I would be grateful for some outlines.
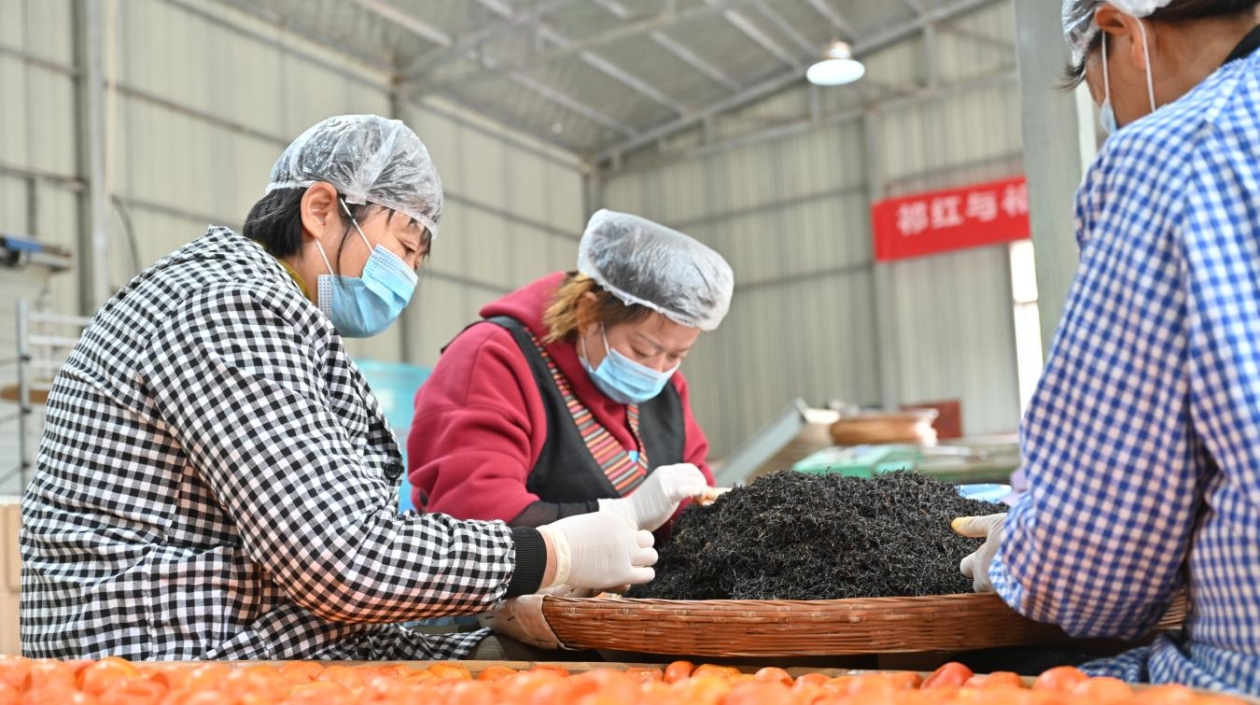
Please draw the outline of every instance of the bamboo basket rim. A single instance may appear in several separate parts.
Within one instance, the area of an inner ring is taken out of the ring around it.
[[[1070,642],[1071,638],[1056,626],[1037,623],[1020,616],[996,595],[968,593],[955,595],[824,600],[681,600],[544,597],[543,614],[554,633],[568,648],[613,650],[651,654],[714,657],[826,656],[971,650]],[[1178,629],[1187,615],[1187,603],[1184,594],[1177,596],[1155,631]]]

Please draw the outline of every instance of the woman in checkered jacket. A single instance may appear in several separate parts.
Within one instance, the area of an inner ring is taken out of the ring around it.
[[[503,599],[561,584],[590,588],[650,581],[655,558],[651,535],[610,514],[574,517],[535,529],[394,512],[402,458],[378,404],[346,351],[344,337],[367,337],[385,330],[408,302],[441,217],[442,186],[423,143],[402,123],[373,116],[340,116],[317,124],[296,140],[275,164],[266,196],[254,206],[242,235],[220,226],[161,260],[130,282],[98,312],[53,385],[36,473],[23,502],[21,632],[24,653],[34,657],[91,658],[112,654],[137,659],[433,659],[465,656],[486,634],[421,635],[396,624],[423,618],[484,612]]]

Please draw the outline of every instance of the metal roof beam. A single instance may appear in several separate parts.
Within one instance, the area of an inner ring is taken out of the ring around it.
[[[742,87],[740,83],[712,65],[702,59],[692,51],[667,35],[663,32],[657,30],[648,33],[652,40],[698,72],[715,82],[732,91],[738,91]]]
[[[728,8],[723,8],[720,13],[729,22],[755,43],[784,63],[790,66],[796,67],[800,65],[800,60],[787,50],[782,47],[759,27],[744,15],[736,10]],[[721,4],[721,0],[705,0],[706,4],[712,8]],[[753,0],[755,4],[758,0]]]
[[[578,52],[578,57],[583,63],[630,88],[678,114],[683,114],[686,110],[683,105],[641,79],[634,76],[606,59],[588,51]],[[550,28],[540,24],[538,28],[541,37],[557,46],[563,47],[573,43]]]
[[[817,54],[821,51],[822,47],[806,38],[799,30],[786,20],[763,0],[757,0],[755,5],[758,11],[777,29],[794,43],[808,56]]]
[[[464,58],[471,51],[476,51],[478,46],[487,40],[518,28],[523,24],[530,24],[569,5],[574,4],[582,0],[553,0],[549,2],[541,2],[516,14],[512,20],[490,25],[456,37],[453,44],[445,50],[438,49],[416,59],[403,69],[401,73],[405,77],[419,77],[431,72],[436,68]]]
[[[659,30],[652,30],[648,34],[653,41],[698,72],[713,81],[732,91],[739,91],[741,84],[701,58],[689,49]],[[616,0],[590,0],[595,4],[603,8],[618,19],[627,20],[632,16],[632,12]]]
[[[623,123],[576,99],[562,93],[540,82],[534,78],[514,72],[502,72],[492,60],[482,57],[482,63],[486,68],[508,77],[513,82],[533,92],[543,98],[583,117],[625,136],[633,135],[635,131]],[[370,6],[386,5],[389,9],[383,11],[387,13],[393,12],[405,16],[397,20],[397,24],[413,33],[440,44],[436,36],[430,37],[426,33],[438,31],[420,22],[409,22],[405,20],[406,14],[378,0],[352,0],[357,4],[373,12],[381,12],[380,6],[373,10]],[[448,36],[443,34],[447,43],[443,46],[449,46],[452,40]]]
[[[855,29],[833,8],[824,0],[806,0],[807,4],[831,23],[846,39],[851,41],[856,39],[858,35]]]
[[[577,56],[586,65],[680,115],[686,110],[683,105],[652,86],[604,58],[588,51],[578,51]],[[536,18],[533,23],[541,40],[562,48],[568,48],[574,43]],[[507,5],[501,0],[476,0],[483,6],[512,23],[521,24],[521,18]],[[519,83],[520,71],[511,71],[512,79]],[[430,88],[430,92],[444,92],[441,88]]]
[[[383,20],[391,22],[432,43],[445,48],[450,47],[453,42],[451,36],[442,30],[431,25],[383,0],[351,0],[351,2]]]
[[[925,14],[926,12],[925,8],[922,3],[922,0],[902,0],[904,4],[911,8],[917,15],[921,16]]]
[[[564,57],[656,30],[661,30],[682,23],[717,15],[728,9],[751,4],[754,0],[718,0],[714,6],[704,5],[681,11],[674,9],[672,4],[663,11],[639,20],[630,21],[601,33],[575,40],[563,47],[556,47],[499,66],[499,71],[519,71]],[[427,85],[431,90],[440,91],[448,88],[494,77],[491,73],[481,70],[471,70]],[[417,81],[418,76],[411,75],[403,78]]]
[[[622,143],[603,150],[596,156],[599,162],[611,161],[621,154],[645,145],[701,122],[707,117],[731,110],[776,92],[803,80],[803,73],[794,68],[750,87],[737,94],[716,102],[682,117],[641,132]],[[860,56],[880,50],[922,31],[928,24],[946,21],[995,3],[1001,0],[954,0],[912,20],[891,28],[858,42],[854,47],[854,55]]]
[[[530,76],[519,74],[515,74],[510,77],[512,81],[532,91],[550,101],[603,126],[628,137],[636,132],[623,123],[595,109],[588,105],[539,82]]]

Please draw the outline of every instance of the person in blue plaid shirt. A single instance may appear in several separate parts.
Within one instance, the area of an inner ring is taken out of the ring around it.
[[[1034,620],[1058,624],[1073,636],[1138,638],[1153,628],[1179,590],[1188,587],[1191,609],[1184,631],[1160,636],[1152,645],[1082,667],[1088,672],[1137,682],[1170,683],[1260,695],[1260,58],[1255,0],[1066,0],[1064,14],[1067,39],[1075,50],[1073,78],[1086,81],[1101,107],[1104,127],[1113,130],[1078,192],[1076,211],[1081,264],[1045,370],[1020,432],[1030,490],[1008,514],[955,521],[960,533],[989,539],[961,565],[979,591],[994,590],[1015,609]]]

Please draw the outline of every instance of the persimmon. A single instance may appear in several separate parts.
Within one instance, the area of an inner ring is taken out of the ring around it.
[[[544,672],[566,677],[570,675],[568,669],[562,666],[554,664],[536,664],[528,670],[531,672]]]
[[[26,689],[27,681],[33,660],[18,656],[0,655],[0,685],[6,685],[20,691]]]
[[[691,705],[717,705],[731,688],[731,684],[723,678],[713,675],[695,675],[679,683],[675,688],[682,701]]]
[[[1036,678],[1032,686],[1032,690],[1047,690],[1067,693],[1074,689],[1079,683],[1086,681],[1089,677],[1077,668],[1069,666],[1063,666],[1050,669]]]
[[[964,685],[969,688],[991,689],[1008,687],[1023,688],[1024,682],[1021,676],[1012,672],[994,672],[989,674],[977,674],[972,676]]]
[[[631,667],[626,669],[625,673],[629,676],[636,678],[641,683],[664,682],[664,673],[662,669],[653,667]]]
[[[1108,677],[1093,677],[1081,682],[1074,686],[1070,692],[1074,699],[1094,705],[1108,705],[1126,703],[1132,700],[1135,694],[1131,686],[1119,679]]]
[[[816,685],[820,686],[826,683],[831,679],[825,675],[818,673],[810,673],[801,676],[795,679],[794,686],[800,688],[806,685]]]
[[[284,677],[288,680],[295,683],[301,683],[313,681],[323,669],[322,665],[316,662],[310,661],[286,661],[281,663],[276,667]]]
[[[133,664],[123,659],[115,657],[107,657],[90,664],[76,674],[76,685],[79,690],[93,696],[97,696],[119,683],[135,679],[142,679],[142,674]]]
[[[692,672],[691,677],[696,677],[711,676],[721,678],[729,678],[741,673],[740,669],[729,666],[723,666],[708,664],[704,664],[699,666]]]
[[[24,684],[27,691],[53,688],[74,690],[76,686],[76,667],[68,663],[43,659],[32,661]]]
[[[754,674],[754,678],[759,681],[770,682],[777,682],[789,686],[794,685],[794,679],[785,669],[774,667],[766,667],[759,670]]]
[[[1159,685],[1137,692],[1132,702],[1136,705],[1179,705],[1193,703],[1197,697],[1191,688],[1180,685]]]
[[[722,699],[722,705],[795,705],[798,701],[794,699],[791,688],[780,682],[754,680],[733,686],[731,690]]]
[[[472,680],[472,676],[469,670],[465,667],[460,665],[449,663],[436,663],[427,668],[434,675],[441,679],[452,680]]]
[[[492,681],[517,677],[519,672],[513,669],[501,666],[492,666],[482,671],[476,678],[480,681]]]
[[[974,674],[971,669],[960,663],[950,662],[941,666],[925,679],[921,687],[925,689],[947,687],[962,687]]]
[[[116,682],[99,694],[97,698],[101,705],[159,705],[167,694],[167,689],[162,685],[154,681],[142,677]]]
[[[696,667],[694,664],[688,661],[674,661],[667,666],[664,673],[664,682],[671,684],[685,679],[690,678]]]

